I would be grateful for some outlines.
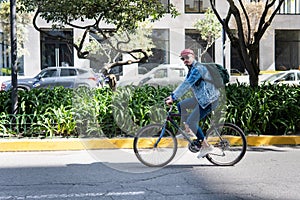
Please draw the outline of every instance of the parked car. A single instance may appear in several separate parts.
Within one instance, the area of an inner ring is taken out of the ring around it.
[[[96,75],[90,68],[68,67],[49,67],[44,69],[38,74],[32,78],[18,79],[18,85],[17,83],[18,90],[30,90],[33,88],[52,88],[56,86],[62,86],[66,88],[74,88],[82,86],[93,88],[98,87],[99,85],[98,77]],[[11,80],[2,82],[1,89],[6,91],[12,88]]]
[[[157,67],[152,69],[152,70],[138,78],[121,80],[118,82],[118,86],[123,86],[130,85],[139,86],[147,84],[148,85],[156,86],[161,85],[159,86],[175,85],[180,84],[185,78],[188,72],[188,71],[187,67],[183,65],[173,64],[162,64]]]
[[[268,77],[261,82],[263,83],[279,84],[296,85],[300,85],[300,70],[287,70],[289,71],[285,71],[279,72]]]

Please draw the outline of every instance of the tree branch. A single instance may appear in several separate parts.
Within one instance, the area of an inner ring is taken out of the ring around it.
[[[84,36],[81,41],[79,46],[75,44],[74,43],[74,42],[69,39],[66,38],[61,36],[55,36],[51,34],[48,33],[50,32],[45,31],[39,27],[38,27],[37,23],[37,19],[40,13],[41,12],[39,8],[38,8],[35,13],[33,19],[33,25],[35,29],[41,33],[42,33],[52,38],[57,39],[61,41],[63,41],[71,45],[77,50],[77,54],[79,58],[86,58],[89,53],[90,52],[84,51],[86,52],[81,52],[81,51],[83,47],[83,43],[86,37],[87,33],[87,31],[85,31]]]
[[[134,52],[135,53],[142,53],[143,55],[143,57],[138,59],[123,61],[118,61],[113,63],[109,63],[101,69],[101,72],[106,75],[107,74],[108,74],[109,69],[110,69],[116,66],[125,65],[129,65],[129,64],[145,62],[148,60],[148,55],[145,50],[139,49],[134,49],[136,50],[126,51],[126,53],[132,56]]]
[[[217,10],[216,9],[215,5],[213,1],[214,0],[210,0],[211,7],[214,13],[221,24],[222,24],[223,28],[227,34],[230,39],[231,41],[232,39],[232,41],[236,39],[236,38],[233,33],[228,24],[232,14],[231,10],[229,8],[227,15],[224,20],[221,18]]]
[[[230,9],[232,14],[234,17],[237,25],[238,31],[238,37],[242,39],[240,40],[239,40],[241,44],[241,45],[245,45],[246,47],[245,41],[243,28],[239,10],[236,6],[234,2],[234,0],[227,0],[230,5]]]
[[[284,0],[280,0],[279,3],[274,11],[267,22],[262,21],[262,18],[260,22],[259,29],[257,29],[262,31],[257,32],[255,35],[255,42],[259,42],[262,37],[267,29],[270,25],[280,8],[281,6],[284,2]],[[267,5],[268,1],[266,3],[265,11],[263,11],[267,13],[270,8],[275,4],[276,0],[273,0],[269,5],[268,3]]]
[[[239,2],[241,6],[241,7],[246,19],[248,32],[247,37],[247,42],[248,46],[250,44],[251,36],[251,29],[249,17],[242,1],[243,0],[239,0]]]

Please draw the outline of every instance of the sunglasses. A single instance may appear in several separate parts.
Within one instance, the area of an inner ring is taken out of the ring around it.
[[[188,56],[184,56],[180,58],[182,61],[190,59],[190,57]]]

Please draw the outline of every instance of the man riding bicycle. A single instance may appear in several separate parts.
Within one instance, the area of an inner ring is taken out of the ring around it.
[[[189,71],[185,79],[171,94],[166,100],[166,104],[170,105],[181,97],[191,88],[195,97],[185,99],[177,104],[179,111],[181,115],[181,120],[185,126],[185,131],[189,133],[191,131],[196,134],[197,140],[202,142],[202,143],[199,155],[196,157],[201,158],[214,151],[214,147],[208,143],[200,126],[199,125],[199,121],[209,114],[213,110],[217,107],[220,94],[219,90],[215,87],[213,83],[205,80],[213,80],[207,68],[200,63],[196,61],[194,52],[190,49],[184,49],[180,55],[181,59],[187,67],[188,67]],[[187,109],[193,109],[189,115]]]

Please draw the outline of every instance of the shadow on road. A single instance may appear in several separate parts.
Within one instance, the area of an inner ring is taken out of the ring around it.
[[[251,156],[245,158],[244,161],[233,167],[219,167],[195,158],[194,154],[186,154],[187,158],[179,162],[171,164],[163,168],[152,169],[142,165],[137,160],[129,159],[124,162],[125,157],[118,151],[99,151],[98,153],[106,154],[105,161],[101,161],[88,158],[90,154],[84,151],[56,152],[7,153],[0,154],[0,158],[3,162],[3,166],[0,169],[0,188],[2,192],[0,195],[0,199],[25,199],[29,196],[37,198],[67,200],[76,198],[81,199],[106,199],[111,198],[134,199],[173,199],[177,200],[186,199],[209,199],[252,200],[257,199],[264,200],[271,199],[275,196],[267,190],[274,186],[272,184],[275,179],[266,179],[274,176],[264,176],[265,171],[259,171],[267,167],[266,171],[275,170],[277,169],[282,159],[287,157],[280,152],[285,152],[297,147],[249,147],[248,150]],[[259,152],[278,152],[283,158],[274,159],[270,158],[266,160],[264,155]],[[278,197],[284,197],[286,190],[279,190]],[[262,194],[261,187],[269,187]],[[276,173],[276,178],[281,178],[280,173]],[[294,190],[291,183],[289,191]],[[4,162],[9,162],[9,164],[4,165]],[[188,163],[189,160],[195,163]],[[297,176],[290,175],[292,178]],[[293,193],[289,192],[292,197]]]

